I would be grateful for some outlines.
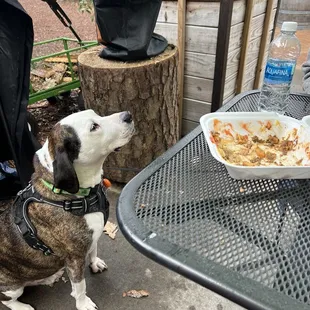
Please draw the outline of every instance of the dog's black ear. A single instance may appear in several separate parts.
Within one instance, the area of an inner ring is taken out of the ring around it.
[[[77,176],[77,175],[73,166],[73,162],[69,159],[68,154],[65,150],[56,150],[55,159],[53,163],[54,177],[54,185],[55,187],[66,191],[73,194],[77,193],[79,189],[79,182]]]
[[[81,144],[79,139],[75,131],[72,127],[58,124],[55,127],[53,134],[49,139],[50,143],[50,153],[54,155],[53,167],[54,173],[54,185],[55,187],[66,191],[73,194],[78,192],[79,188],[79,182],[73,164],[74,160],[78,158],[79,153]]]

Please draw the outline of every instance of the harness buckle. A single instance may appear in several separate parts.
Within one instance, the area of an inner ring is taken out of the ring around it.
[[[13,203],[14,204],[20,197],[23,198],[23,194],[29,190],[30,190],[32,186],[31,182],[29,182],[27,186],[28,187],[26,187],[23,189],[19,191],[18,192],[16,195],[15,199]]]
[[[83,208],[84,214],[87,214],[88,210],[89,200],[87,198],[83,198],[82,202],[83,200]]]
[[[56,188],[53,184],[52,191],[53,193],[57,194],[61,194],[62,193],[62,189]]]
[[[66,211],[70,212],[72,209],[72,202],[70,201],[65,200],[64,202],[63,209]]]
[[[34,240],[35,238],[34,234],[28,230],[24,232],[22,231],[23,238],[30,240],[28,239],[30,238]]]

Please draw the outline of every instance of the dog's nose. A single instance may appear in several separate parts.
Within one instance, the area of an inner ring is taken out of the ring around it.
[[[128,124],[132,122],[132,116],[130,112],[128,111],[124,112],[123,111],[120,115],[121,120],[126,123],[128,123]]]

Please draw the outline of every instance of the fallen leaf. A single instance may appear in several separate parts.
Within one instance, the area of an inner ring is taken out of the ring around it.
[[[149,292],[145,290],[131,290],[127,292],[125,292],[123,293],[123,297],[128,297],[137,298],[141,298],[149,296]]]
[[[240,193],[242,193],[246,191],[246,189],[245,189],[241,187],[240,187],[239,191],[240,189]]]
[[[104,233],[110,237],[110,238],[114,240],[116,236],[116,234],[118,230],[118,226],[111,222],[107,221],[107,222],[104,228]]]

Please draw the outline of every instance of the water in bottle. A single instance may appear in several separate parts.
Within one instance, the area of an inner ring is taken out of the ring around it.
[[[271,111],[284,114],[287,108],[289,95],[290,91],[290,87],[295,69],[297,59],[300,54],[300,43],[295,34],[297,29],[297,22],[283,22],[280,35],[271,42],[265,71],[264,80],[259,100],[259,111]]]

